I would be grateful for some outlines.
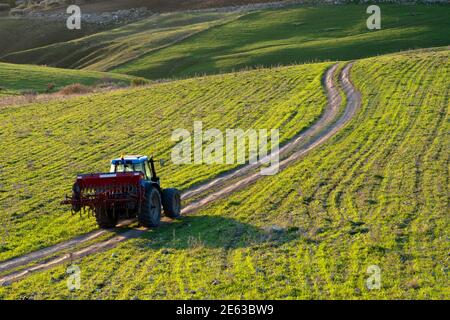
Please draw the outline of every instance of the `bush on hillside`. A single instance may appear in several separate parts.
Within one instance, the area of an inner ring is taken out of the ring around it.
[[[131,84],[133,87],[138,86],[146,85],[147,83],[147,81],[143,79],[133,79],[131,82]]]
[[[59,91],[59,93],[64,95],[79,94],[83,94],[92,92],[92,89],[84,85],[78,83],[74,83],[76,84],[73,84],[66,86]]]

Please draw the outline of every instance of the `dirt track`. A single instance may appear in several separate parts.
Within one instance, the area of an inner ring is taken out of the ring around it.
[[[347,102],[345,109],[341,115],[340,106],[342,101],[337,85],[334,81],[334,77],[338,64],[333,65],[325,74],[323,81],[327,93],[328,101],[326,109],[318,121],[312,126],[297,136],[280,148],[279,153],[280,160],[279,167],[280,171],[329,139],[341,129],[356,113],[361,103],[361,96],[350,81],[351,62],[344,67],[339,76],[339,80],[346,96]],[[95,243],[69,253],[62,254],[58,256],[58,252],[66,251],[72,247],[83,245],[113,231],[103,230],[98,230],[76,238],[0,263],[0,273],[5,273],[9,270],[14,272],[0,278],[0,285],[6,285],[21,279],[34,272],[44,270],[69,261],[78,259],[91,254],[109,249],[126,240],[138,237],[148,230],[141,228],[135,228],[123,232],[107,240]],[[206,183],[186,191],[182,196],[183,201],[194,198],[197,199],[183,208],[182,214],[191,213],[208,204],[229,194],[245,187],[263,177],[259,171],[261,163],[253,165],[248,165],[223,175]],[[125,221],[122,225],[129,225],[132,221]],[[25,266],[23,270],[16,271],[12,270]],[[263,163],[271,159],[267,158],[260,161]],[[29,267],[33,262],[37,263]]]

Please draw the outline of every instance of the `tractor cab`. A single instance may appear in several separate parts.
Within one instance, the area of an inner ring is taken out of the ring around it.
[[[153,159],[146,156],[136,155],[125,155],[111,161],[110,173],[131,172],[141,172],[144,174],[145,180],[150,180],[159,183],[159,179],[156,175]]]

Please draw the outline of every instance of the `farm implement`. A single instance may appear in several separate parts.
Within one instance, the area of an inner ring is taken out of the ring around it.
[[[112,160],[109,173],[97,173],[78,175],[72,189],[72,196],[65,199],[61,204],[70,205],[73,213],[84,212],[93,213],[100,228],[113,228],[121,218],[136,218],[143,227],[155,227],[159,226],[162,210],[166,216],[173,218],[179,217],[181,211],[180,194],[178,190],[173,188],[162,189],[160,185],[160,178],[157,176],[153,158],[137,155],[131,155]]]

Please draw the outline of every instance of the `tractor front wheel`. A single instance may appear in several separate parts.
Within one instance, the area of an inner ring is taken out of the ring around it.
[[[159,226],[160,222],[161,214],[161,198],[158,190],[154,187],[148,187],[145,193],[144,201],[138,217],[139,224],[145,227],[155,227]]]
[[[176,218],[180,216],[181,214],[181,200],[180,193],[177,189],[171,188],[167,188],[169,189],[164,189],[162,192],[162,203],[164,211],[164,214],[168,217],[172,218]]]

